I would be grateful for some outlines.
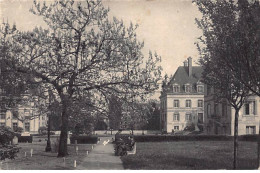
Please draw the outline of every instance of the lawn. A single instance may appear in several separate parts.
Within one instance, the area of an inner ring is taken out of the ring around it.
[[[43,142],[31,143],[20,143],[17,145],[21,148],[15,160],[9,160],[3,161],[2,165],[0,165],[0,169],[9,170],[64,170],[62,169],[69,170],[74,169],[74,160],[76,160],[78,166],[82,161],[85,156],[86,156],[87,150],[90,151],[92,145],[90,144],[78,144],[78,156],[75,152],[75,150],[74,145],[68,145],[68,150],[69,154],[65,159],[65,163],[63,159],[64,158],[57,158],[57,153],[55,152],[45,152],[46,143],[44,140]],[[30,150],[33,149],[33,155],[31,158],[30,154]],[[25,156],[25,151],[27,156],[26,158]],[[53,145],[52,148],[53,150]]]
[[[138,142],[136,155],[130,155],[121,157],[125,169],[139,170],[154,170],[158,169],[165,170],[190,170],[209,169],[213,170],[220,169],[232,169],[233,165],[233,141],[180,141],[178,142]],[[238,157],[238,169],[257,169],[257,142],[248,142],[242,141],[239,142]]]

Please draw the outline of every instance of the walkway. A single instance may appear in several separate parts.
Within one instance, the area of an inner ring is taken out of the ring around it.
[[[114,148],[112,142],[111,144],[112,138],[113,137],[100,137],[101,140],[88,155],[87,154],[83,161],[84,162],[79,165],[78,165],[76,169],[83,170],[124,170],[123,165],[121,160],[120,157],[114,156]],[[108,141],[109,139],[109,143]]]

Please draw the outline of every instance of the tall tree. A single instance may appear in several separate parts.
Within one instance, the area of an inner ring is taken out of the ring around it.
[[[124,25],[123,21],[117,19],[109,20],[108,15],[109,10],[105,8],[100,1],[94,1],[74,2],[74,0],[67,0],[63,1],[56,1],[47,6],[45,2],[42,3],[34,1],[35,7],[31,10],[33,14],[41,16],[48,26],[47,30],[40,28],[36,28],[32,31],[28,32],[17,32],[11,35],[7,33],[1,36],[7,38],[11,51],[4,51],[4,57],[12,60],[12,63],[6,64],[19,73],[31,75],[40,86],[52,89],[61,105],[61,130],[59,146],[58,157],[64,157],[67,153],[67,136],[69,121],[69,106],[78,99],[87,95],[91,101],[88,105],[98,109],[102,109],[102,103],[105,103],[107,96],[116,93],[118,97],[127,95],[129,97],[142,97],[158,88],[158,81],[161,76],[161,67],[157,65],[161,58],[156,54],[150,53],[148,58],[144,58],[142,51],[144,43],[138,41],[135,31],[137,27],[132,24],[128,27]]]
[[[219,59],[222,59],[237,79],[247,87],[249,90],[260,97],[260,52],[259,48],[260,44],[260,8],[259,1],[241,0],[236,1],[232,0],[219,0],[217,1],[209,1],[205,2],[201,1],[194,1],[198,6],[203,15],[203,19],[201,20],[200,24],[203,29],[203,33],[204,37],[200,37],[203,43],[208,45],[207,49],[214,50],[214,56],[218,54]],[[240,64],[244,64],[241,68]],[[218,46],[215,49],[214,46]]]
[[[211,2],[213,1],[196,1],[200,11],[203,15],[201,19],[197,21],[198,26],[203,32],[203,37],[200,38],[200,43],[197,45],[200,52],[200,62],[204,69],[203,76],[204,82],[214,88],[215,95],[217,99],[226,99],[235,110],[234,133],[234,159],[233,168],[236,169],[237,167],[238,129],[238,123],[239,111],[243,105],[245,100],[249,94],[250,89],[245,81],[243,82],[239,79],[244,75],[243,68],[245,65],[243,60],[239,56],[240,49],[242,38],[239,34],[242,32],[240,27],[238,26],[241,21],[240,10],[243,9],[241,5],[242,1],[238,1],[238,5],[233,0],[228,1],[222,0]],[[235,68],[231,67],[231,60]]]
[[[123,112],[122,103],[123,103],[119,98],[114,95],[111,95],[109,99],[108,108],[108,113],[109,125],[110,129],[114,129],[115,130],[120,128],[120,124],[122,116],[122,110]]]
[[[159,104],[157,100],[152,100],[148,102],[149,106],[149,110],[147,117],[148,124],[147,125],[147,130],[160,130],[160,111]]]

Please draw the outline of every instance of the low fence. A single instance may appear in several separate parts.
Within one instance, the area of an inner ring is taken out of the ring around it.
[[[92,134],[99,135],[112,135],[110,134],[114,135],[119,131],[117,130],[96,130],[95,132],[94,130]],[[133,132],[135,135],[150,134],[158,134],[162,133],[160,131],[146,130],[133,130]],[[123,134],[132,134],[132,130],[124,130],[120,133]]]
[[[96,136],[73,136],[71,137],[70,138],[71,144],[75,144],[75,140],[77,140],[77,144],[96,144],[98,140],[98,137]]]

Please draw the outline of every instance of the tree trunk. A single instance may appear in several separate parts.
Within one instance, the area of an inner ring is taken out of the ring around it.
[[[238,143],[238,123],[239,109],[236,109],[235,111],[235,115],[234,130],[234,154],[233,169],[236,170],[237,168],[237,159]]]
[[[258,171],[260,168],[260,120],[259,123],[259,129],[258,134],[257,147],[257,159],[258,167]]]
[[[68,119],[67,108],[67,104],[62,104],[62,120],[61,131],[59,143],[58,156],[59,157],[66,157],[64,156],[68,155],[67,146],[68,128]]]

